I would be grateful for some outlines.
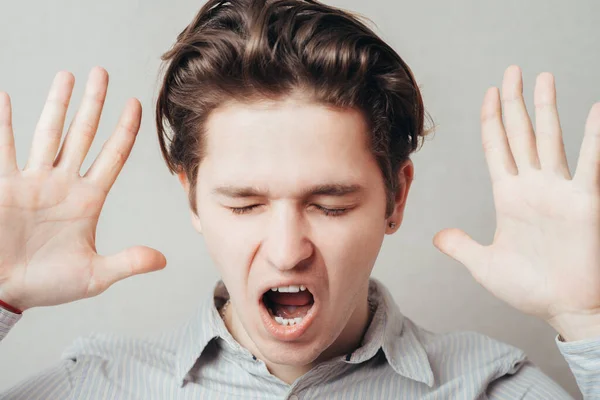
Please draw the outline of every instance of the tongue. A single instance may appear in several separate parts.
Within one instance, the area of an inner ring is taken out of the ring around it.
[[[311,293],[307,291],[303,291],[294,293],[279,292],[269,291],[268,296],[270,301],[281,305],[300,306],[304,306],[309,304],[313,302],[313,297]]]
[[[304,317],[312,306],[313,302],[313,298],[311,292],[306,291],[295,293],[283,293],[270,291],[266,295],[269,301],[269,307],[273,313],[273,315],[288,319],[293,318]]]

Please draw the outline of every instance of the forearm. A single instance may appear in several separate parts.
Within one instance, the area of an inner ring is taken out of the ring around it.
[[[17,383],[3,392],[0,392],[0,399],[29,400],[56,399],[70,399],[76,377],[80,372],[81,368],[77,369],[79,364],[73,359],[63,359],[56,364],[39,372],[36,374]],[[21,318],[22,314],[13,313],[0,306],[0,342]]]
[[[567,362],[577,382],[579,388],[585,399],[600,399],[600,336],[598,337],[566,342],[561,340],[559,335],[556,335],[555,340],[557,346]]]
[[[0,341],[2,341],[15,324],[22,318],[22,314],[13,313],[1,307],[0,308]]]

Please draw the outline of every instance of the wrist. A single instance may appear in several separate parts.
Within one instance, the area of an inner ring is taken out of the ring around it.
[[[0,287],[0,288],[0,300],[3,304],[2,308],[9,309],[10,312],[16,312],[12,310],[20,311],[18,313],[19,315],[29,308],[24,300],[29,296],[23,295],[16,295],[9,290],[4,286]]]
[[[12,305],[5,302],[0,299],[0,307],[5,309],[13,313],[18,314],[22,314],[23,312],[24,311]]]
[[[584,313],[582,314],[565,314],[559,315],[548,320],[547,321],[560,335],[564,341],[575,341],[593,338],[600,338],[600,313]]]

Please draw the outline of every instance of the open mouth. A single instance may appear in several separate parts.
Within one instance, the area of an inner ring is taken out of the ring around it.
[[[308,313],[314,303],[314,299],[311,293],[303,286],[293,286],[273,288],[263,295],[263,302],[273,319],[281,325],[290,326],[301,323],[303,319]]]
[[[263,294],[262,299],[263,321],[265,326],[270,333],[279,338],[290,340],[299,337],[308,327],[314,319],[316,312],[316,304],[312,293],[304,285],[291,285],[273,288]]]

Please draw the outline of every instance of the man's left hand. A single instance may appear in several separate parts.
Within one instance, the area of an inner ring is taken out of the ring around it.
[[[480,245],[460,229],[444,229],[434,236],[433,243],[441,251],[465,265],[478,282],[497,297],[523,312],[544,319],[567,340],[577,340],[600,336],[600,103],[594,104],[588,116],[575,175],[571,176],[566,158],[556,103],[556,92],[553,74],[539,73],[535,87],[535,133],[524,102],[521,69],[517,66],[509,66],[505,72],[502,87],[502,101],[498,88],[492,87],[486,92],[481,110],[482,143],[492,183],[496,214],[496,229],[492,245]]]

